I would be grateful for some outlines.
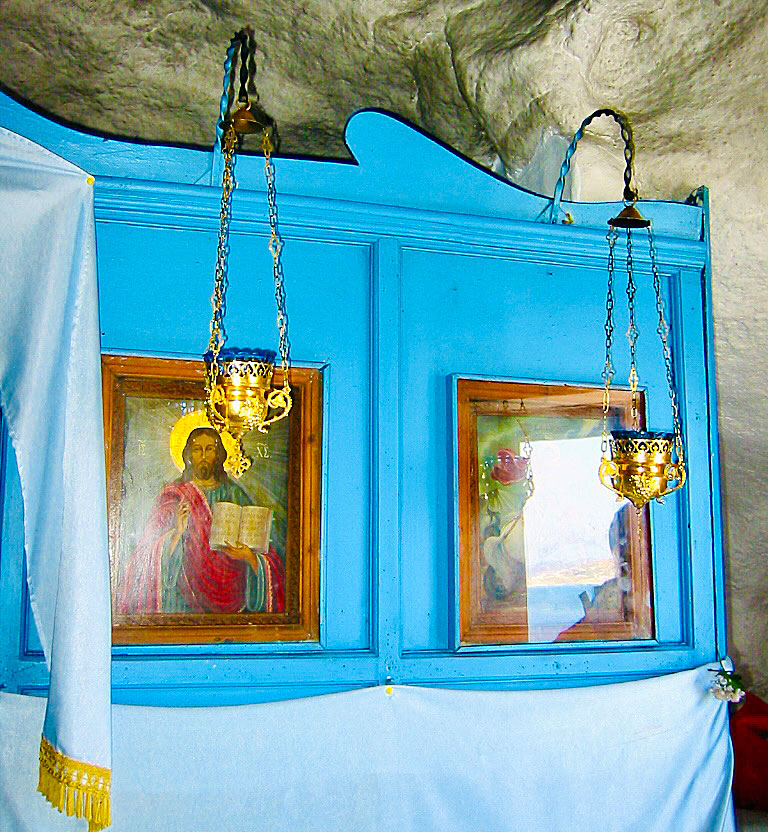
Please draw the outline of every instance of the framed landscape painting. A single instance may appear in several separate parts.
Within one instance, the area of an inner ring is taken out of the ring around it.
[[[252,464],[238,479],[227,464],[235,445],[228,433],[217,434],[205,418],[203,362],[105,355],[102,365],[114,645],[126,645],[318,640],[319,588],[321,417],[321,374],[313,369],[291,368],[290,379],[293,406],[288,417],[271,425],[265,433],[253,431],[244,437],[244,448]],[[283,384],[278,370],[275,383]]]
[[[603,429],[602,389],[564,385],[483,380],[454,378],[456,425],[455,447],[457,476],[459,645],[474,645],[651,639],[653,635],[651,560],[648,508],[639,512],[626,500],[621,501],[598,481]],[[614,389],[607,419],[607,431],[630,426],[630,393]]]

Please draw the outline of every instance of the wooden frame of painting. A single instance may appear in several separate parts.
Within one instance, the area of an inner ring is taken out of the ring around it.
[[[228,434],[217,435],[204,417],[204,374],[202,362],[104,354],[102,368],[114,645],[143,645],[294,641],[317,641],[319,636],[319,578],[321,455],[321,376],[318,370],[294,367],[290,371],[293,406],[288,417],[273,424],[265,434],[253,431],[244,438],[244,448],[253,463],[239,480],[228,473],[226,457],[234,446]],[[258,544],[239,528],[255,549],[227,540],[225,545],[210,546],[211,522],[219,501],[246,515],[245,506],[256,506],[248,516],[258,517]],[[279,369],[274,383],[283,384]]]
[[[628,501],[620,501],[598,481],[602,434],[602,389],[564,385],[455,378],[457,508],[459,625],[457,646],[531,643],[636,640],[653,638],[651,555],[648,508],[638,513]],[[630,427],[631,401],[629,391],[612,390],[607,430]],[[639,411],[644,413],[644,402],[640,396]]]

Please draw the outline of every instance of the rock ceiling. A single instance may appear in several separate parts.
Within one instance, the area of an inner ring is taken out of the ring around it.
[[[282,153],[334,158],[347,155],[342,132],[347,118],[358,109],[377,106],[402,116],[468,156],[524,182],[529,161],[554,137],[570,137],[584,117],[600,106],[626,111],[635,127],[637,184],[645,198],[681,199],[702,183],[711,188],[715,332],[726,509],[731,652],[757,691],[768,696],[768,399],[765,388],[768,317],[768,210],[766,121],[768,108],[768,2],[761,0],[346,0],[6,0],[0,6],[0,84],[18,99],[70,124],[117,137],[211,147],[219,104],[225,50],[235,30],[252,25],[257,42],[257,84],[262,105],[279,125]],[[619,198],[622,163],[614,124],[602,119],[579,146],[576,196],[582,200]]]
[[[121,137],[210,147],[220,92],[224,52],[232,34],[244,25],[254,26],[258,50],[257,83],[263,106],[279,123],[284,152],[337,158],[346,154],[342,133],[347,117],[360,108],[378,106],[408,119],[479,162],[491,163],[497,155],[511,171],[528,160],[543,129],[552,127],[570,136],[585,115],[600,106],[617,106],[632,117],[641,154],[673,152],[690,156],[673,187],[686,190],[702,149],[712,150],[752,125],[754,104],[765,103],[766,3],[636,0],[560,0],[517,0],[274,0],[270,3],[203,0],[57,0],[6,0],[0,9],[3,83],[22,98],[73,124]]]

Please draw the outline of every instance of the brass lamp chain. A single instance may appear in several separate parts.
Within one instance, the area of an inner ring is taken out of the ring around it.
[[[613,286],[615,271],[615,244],[619,234],[615,227],[611,226],[606,238],[609,244],[608,265],[608,282],[606,302],[605,344],[606,348],[605,355],[605,362],[602,377],[604,383],[603,400],[603,425],[601,449],[605,457],[608,451],[608,430],[607,425],[610,402],[610,389],[614,376],[611,354],[614,328],[613,313],[615,302],[614,297]]]
[[[630,351],[630,366],[629,383],[631,394],[631,408],[632,430],[639,430],[639,423],[637,401],[637,392],[639,377],[637,372],[636,351],[638,332],[635,313],[635,304],[636,286],[634,280],[634,271],[631,229],[627,228],[627,257],[626,261],[627,271],[627,293],[629,323],[627,333]]]
[[[527,460],[526,469],[526,501],[534,494],[535,488],[533,476],[532,457],[532,444],[528,435],[523,428],[524,434],[524,440],[521,448],[523,457]]]
[[[276,203],[275,172],[272,154],[274,148],[272,144],[269,131],[265,129],[262,136],[262,148],[265,159],[265,174],[267,185],[268,209],[270,228],[269,250],[273,259],[273,270],[277,316],[277,325],[279,332],[279,348],[283,378],[283,389],[289,392],[288,373],[290,362],[290,342],[288,336],[288,321],[286,307],[286,299],[281,258],[283,243],[279,235]]]
[[[669,329],[666,320],[651,224],[636,208],[637,193],[632,186],[634,147],[631,127],[627,118],[611,110],[599,110],[586,119],[569,147],[555,191],[550,221],[555,221],[568,161],[586,125],[599,115],[611,115],[619,123],[624,144],[624,208],[609,221],[608,282],[605,331],[606,355],[602,378],[604,383],[603,410],[602,460],[598,472],[599,481],[621,499],[629,499],[638,513],[652,500],[662,501],[664,497],[684,487],[687,476],[683,455],[682,433],[669,340]],[[674,438],[668,433],[641,430],[638,403],[637,341],[639,334],[636,311],[637,286],[635,280],[632,230],[647,227],[658,318],[657,332],[661,338],[674,420]],[[614,430],[609,441],[608,424],[611,385],[615,375],[611,355],[614,326],[614,290],[616,246],[620,228],[626,230],[626,251],[628,326],[626,334],[630,355],[631,430]]]
[[[661,290],[661,285],[657,262],[656,249],[650,225],[648,231],[649,249],[658,318],[657,332],[662,343],[668,388],[672,408],[675,443],[679,464],[684,466],[684,453],[681,424],[674,380],[674,374],[669,343],[669,335],[670,329],[665,316],[665,308]]]
[[[214,286],[211,302],[213,312],[210,327],[211,334],[208,349],[212,354],[211,368],[207,378],[214,380],[218,377],[218,355],[226,339],[224,321],[227,275],[232,195],[235,186],[234,173],[235,148],[237,143],[237,135],[231,122],[226,125],[222,141],[223,153],[225,163],[222,181],[222,190],[217,257]]]

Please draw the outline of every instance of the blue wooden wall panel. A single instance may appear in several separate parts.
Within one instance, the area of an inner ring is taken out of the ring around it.
[[[403,257],[402,327],[404,346],[401,361],[401,428],[404,447],[401,473],[403,590],[408,600],[403,605],[404,649],[447,650],[453,643],[454,608],[450,598],[453,578],[453,527],[448,496],[451,479],[452,443],[447,381],[452,373],[535,381],[555,381],[599,385],[604,356],[603,331],[606,275],[604,269],[556,267],[510,259],[472,257],[406,250]],[[671,428],[664,370],[655,333],[656,323],[649,274],[637,291],[644,302],[637,325],[647,337],[639,342],[638,363],[651,402],[663,403],[649,409],[650,429]],[[680,602],[666,597],[663,588],[679,586],[675,513],[656,540],[655,550],[659,553],[659,594],[663,601],[658,629],[663,641],[680,641]],[[629,370],[623,335],[627,325],[625,310],[616,309],[617,342],[615,356],[618,383]],[[553,298],[548,304],[536,298]]]
[[[285,240],[284,268],[293,362],[323,369],[324,402],[324,444],[335,448],[325,465],[323,480],[325,514],[323,558],[323,603],[345,614],[326,617],[323,623],[324,645],[333,650],[370,647],[370,541],[368,512],[371,474],[369,454],[370,392],[370,305],[371,255],[369,246]],[[174,230],[100,222],[98,226],[98,250],[110,253],[100,257],[99,273],[102,341],[103,350],[163,354],[199,359],[208,344],[213,263],[216,247],[215,235],[199,230]],[[277,346],[272,265],[265,235],[232,234],[230,240],[228,308],[226,322],[230,345]]]
[[[98,222],[97,229],[98,268],[102,349],[106,351],[133,351],[185,355],[201,355],[207,346],[206,331],[210,320],[211,268],[211,251],[215,252],[216,235],[179,229],[173,233],[173,244],[157,227]]]
[[[654,220],[664,293],[672,322],[692,478],[684,491],[652,509],[657,639],[644,643],[504,646],[456,649],[452,379],[455,374],[599,385],[604,350],[606,219],[618,211],[617,205],[562,205],[576,220],[572,226],[543,223],[549,200],[514,188],[397,120],[371,111],[354,116],[346,130],[354,160],[345,164],[276,159],[278,201],[293,359],[323,371],[323,521],[320,643],[115,648],[112,680],[116,701],[197,704],[263,701],[393,681],[456,686],[528,687],[594,683],[682,669],[713,658],[717,638],[723,650],[722,562],[709,295],[706,193],[703,205],[645,203],[642,210]],[[221,165],[219,153],[143,146],[85,136],[40,118],[0,95],[0,122],[94,173],[103,350],[195,358],[207,345],[220,193],[211,183]],[[275,331],[262,159],[240,155],[231,236],[228,328],[231,345],[275,345]],[[45,693],[46,674],[22,585],[21,506],[12,454],[4,480],[0,605],[3,616],[0,683],[22,692]],[[657,338],[647,251],[641,237],[636,253],[639,281],[639,371],[647,392],[649,428],[668,429],[671,420]],[[626,377],[623,260],[617,253],[616,381]]]

